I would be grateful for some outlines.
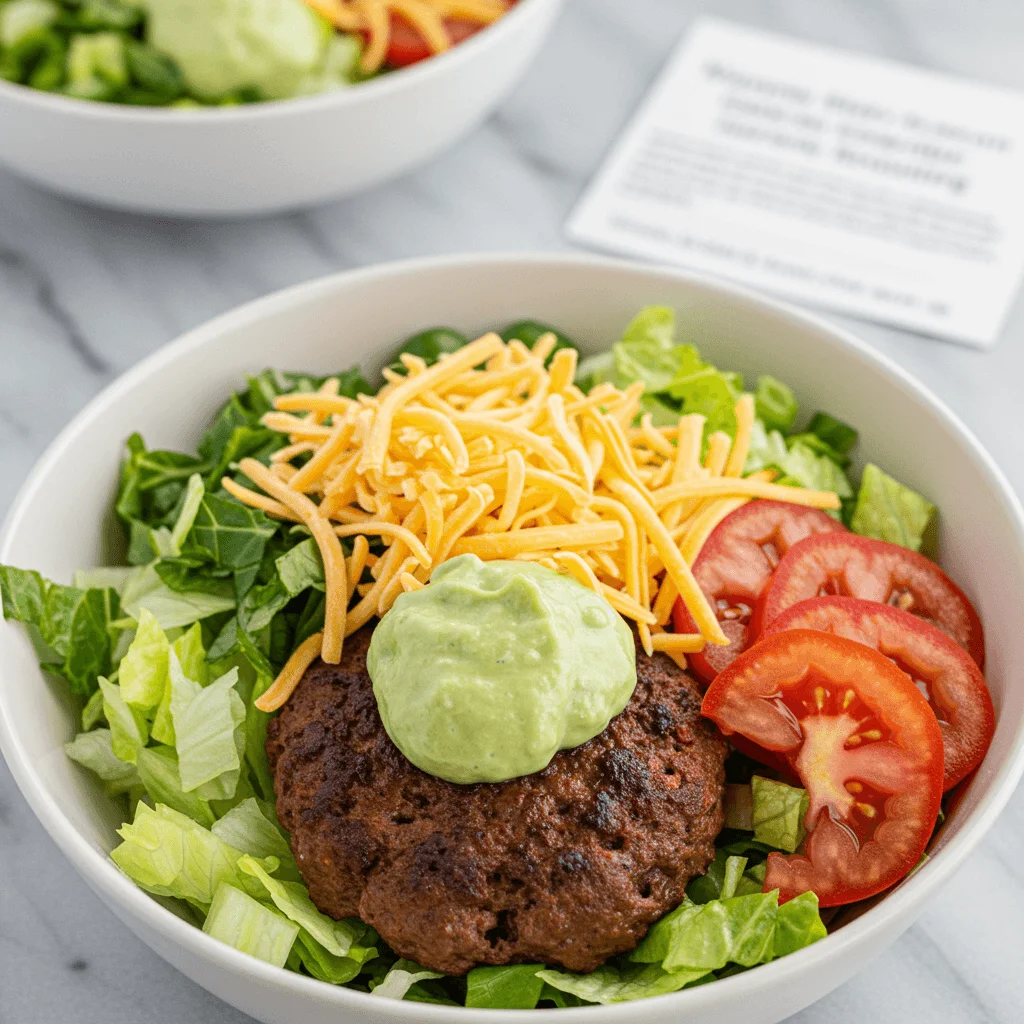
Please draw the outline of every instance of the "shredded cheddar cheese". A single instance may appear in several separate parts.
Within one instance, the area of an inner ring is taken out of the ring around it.
[[[360,62],[360,70],[365,74],[373,74],[383,65],[392,39],[392,20],[396,16],[416,30],[433,55],[450,49],[451,41],[444,21],[449,18],[482,26],[498,21],[508,10],[507,0],[304,0],[307,4],[341,32],[365,35],[367,44]]]
[[[268,468],[250,458],[238,465],[259,492],[225,477],[224,487],[243,503],[306,527],[315,539],[323,561],[327,596],[324,632],[302,644],[258,706],[267,711],[282,706],[315,656],[338,663],[344,638],[389,609],[399,595],[426,586],[433,567],[450,557],[471,552],[482,559],[526,559],[569,574],[605,598],[620,614],[635,621],[646,652],[663,651],[679,663],[706,643],[728,642],[690,568],[711,532],[727,514],[754,498],[776,498],[817,508],[838,508],[837,495],[775,485],[770,470],[742,477],[755,413],[750,395],[738,400],[736,439],[718,431],[710,436],[702,464],[704,418],[685,414],[674,426],[655,428],[647,416],[635,427],[643,386],[620,390],[603,383],[587,397],[574,384],[576,352],[560,350],[545,369],[555,336],[542,337],[533,350],[489,333],[429,367],[415,356],[402,358],[408,375],[387,373],[388,382],[375,397],[345,398],[329,383],[317,393],[281,395],[262,423],[289,438]],[[666,633],[676,597],[681,597],[700,633]],[[345,559],[339,538],[354,538],[352,554]],[[383,554],[370,553],[369,537],[384,546]]]

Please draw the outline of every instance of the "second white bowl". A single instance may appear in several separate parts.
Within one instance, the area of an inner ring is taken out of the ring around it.
[[[350,88],[312,97],[227,108],[181,109],[131,107],[73,99],[0,81],[0,161],[19,174],[53,190],[102,205],[151,214],[178,216],[255,215],[308,206],[373,186],[427,161],[475,126],[514,87],[550,29],[563,0],[521,0],[503,19],[443,55]]]

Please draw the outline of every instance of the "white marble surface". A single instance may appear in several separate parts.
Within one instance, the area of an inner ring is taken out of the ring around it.
[[[331,271],[398,257],[463,250],[564,249],[561,225],[575,198],[677,38],[697,14],[707,12],[812,39],[1024,89],[1024,2],[1004,0],[569,0],[569,7],[528,79],[490,121],[459,146],[413,175],[357,198],[301,214],[250,222],[210,224],[148,220],[91,209],[40,192],[0,171],[0,513],[44,446],[86,401],[115,376],[187,328],[252,297]],[[0,1023],[45,1024],[55,1021],[164,1024],[243,1023],[244,1018],[180,976],[142,945],[95,898],[40,828],[0,762]],[[1024,980],[1019,967],[1024,901],[1024,795],[1018,795],[983,846],[915,928],[862,975],[796,1018],[802,1024],[889,1021],[1017,1022],[1024,1019]],[[1024,490],[1024,463],[1017,412],[1024,375],[1024,301],[1018,302],[999,348],[987,354],[859,323],[854,328],[925,381],[975,429],[1019,490]]]

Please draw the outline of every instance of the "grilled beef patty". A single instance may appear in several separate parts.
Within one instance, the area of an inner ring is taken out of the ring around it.
[[[713,725],[699,717],[701,698],[695,682],[662,653],[649,659],[637,645],[638,684],[630,702],[601,735],[577,748],[560,752],[540,773],[496,784],[457,785],[429,775],[412,765],[392,743],[382,726],[365,663],[371,626],[346,639],[341,665],[314,664],[269,730],[267,748],[278,798],[277,811],[315,905],[334,918],[357,916],[374,927],[394,951],[431,969],[459,975],[477,964],[544,963],[584,972],[635,946],[652,923],[682,901],[687,881],[706,870],[721,823],[726,745]]]

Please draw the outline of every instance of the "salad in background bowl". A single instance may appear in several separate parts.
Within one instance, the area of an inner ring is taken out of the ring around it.
[[[0,77],[29,87],[74,98],[151,107],[226,106],[329,92],[439,54],[505,15],[516,0],[419,0],[379,4],[348,0],[6,0],[0,6]]]
[[[425,161],[475,125],[508,92],[536,53],[562,3],[558,0],[254,0],[5,0],[0,5],[0,160],[16,172],[53,189],[102,204],[141,212],[188,216],[241,215],[299,208],[369,187]]]
[[[909,550],[926,542],[931,511],[920,479],[890,444],[876,458],[888,469],[849,470],[852,438],[846,422],[857,420],[892,386],[869,358],[852,354],[809,322],[725,290],[669,275],[592,261],[518,261],[515,278],[523,283],[507,294],[509,263],[484,261],[481,266],[443,263],[337,279],[341,281],[241,315],[219,337],[217,350],[195,341],[210,379],[194,408],[205,408],[253,351],[245,346],[231,353],[230,334],[272,354],[285,317],[316,323],[336,300],[352,314],[374,307],[379,289],[405,285],[410,308],[390,327],[398,335],[422,318],[441,318],[478,330],[528,308],[560,328],[556,335],[521,323],[507,332],[511,357],[539,374],[530,362],[530,343],[551,359],[550,387],[564,388],[588,438],[586,402],[574,395],[594,396],[590,408],[616,408],[636,454],[636,494],[649,490],[654,517],[636,504],[637,522],[666,568],[646,555],[655,586],[638,605],[628,583],[615,584],[614,567],[627,551],[601,526],[593,553],[558,517],[505,534],[481,520],[450,553],[464,557],[521,542],[532,530],[570,530],[561,540],[602,570],[594,578],[607,599],[637,630],[637,676],[648,680],[652,671],[683,690],[696,686],[670,662],[714,648],[731,656],[698,672],[712,677],[703,708],[742,752],[731,756],[725,797],[725,833],[685,873],[691,879],[679,909],[658,882],[645,898],[671,911],[642,933],[657,916],[642,908],[636,935],[596,970],[563,953],[508,967],[487,953],[477,961],[493,965],[446,975],[439,946],[417,957],[393,922],[405,912],[400,894],[386,917],[369,916],[375,932],[353,918],[331,923],[322,878],[292,859],[274,820],[271,776],[276,775],[279,813],[290,829],[303,823],[291,793],[288,739],[314,685],[288,673],[294,658],[313,641],[329,663],[330,555],[315,559],[320,544],[266,505],[275,496],[290,502],[272,479],[307,479],[336,456],[348,465],[342,440],[319,452],[301,434],[331,433],[308,425],[310,409],[371,410],[453,368],[465,338],[450,330],[418,336],[398,364],[411,376],[387,369],[390,390],[374,399],[375,366],[330,377],[338,343],[328,330],[310,331],[309,378],[268,372],[225,407],[192,456],[132,442],[119,487],[118,512],[128,530],[128,569],[81,577],[78,592],[46,583],[33,573],[4,570],[5,610],[40,631],[53,664],[87,696],[70,754],[139,801],[112,857],[129,876],[154,893],[187,900],[186,918],[205,920],[205,931],[223,943],[298,972],[288,983],[253,960],[245,967],[220,947],[203,946],[205,957],[230,966],[225,976],[197,969],[177,948],[196,946],[175,927],[174,958],[244,1008],[278,1020],[316,978],[342,987],[322,986],[313,1003],[332,999],[373,1019],[379,996],[492,1007],[579,1006],[574,1015],[612,1012],[578,1004],[614,1002],[686,989],[662,1006],[706,1015],[757,992],[765,997],[758,1019],[770,1020],[796,1009],[813,991],[800,980],[816,965],[838,983],[884,928],[911,911],[910,896],[940,877],[991,785],[1018,765],[983,772],[962,783],[993,740],[986,767],[1001,748],[1013,694],[999,686],[1007,637],[987,586],[970,588],[988,633],[988,676],[999,708],[998,720],[978,668],[982,647],[972,604],[933,562]],[[385,621],[440,586],[405,559],[389,593],[388,546],[372,548],[382,574],[354,577],[348,624],[361,629],[359,607],[372,596]],[[834,907],[877,893],[915,867],[936,823],[942,790],[960,784],[960,801],[933,847],[934,859],[913,879],[860,917],[826,916],[835,932],[826,941],[817,905]],[[656,291],[680,308],[681,345],[670,335],[670,312],[651,309],[636,319],[610,354],[578,361],[569,339],[598,349],[622,303],[639,303]],[[848,784],[842,802],[828,788],[842,774],[843,744],[822,746],[814,721],[840,722],[848,711],[850,751],[857,736],[860,788]],[[739,535],[756,538],[755,557],[745,560],[747,582],[761,580],[756,596],[713,588],[709,565],[722,575],[722,552],[737,552]],[[605,308],[582,317],[532,288],[615,286],[620,294]],[[938,476],[928,486],[944,527],[936,532],[944,563],[955,572],[957,549],[977,534],[961,534]],[[670,527],[666,508],[701,496],[690,528],[680,519],[679,552],[688,552],[698,595],[659,539]],[[847,388],[872,378],[872,395],[839,398],[808,366],[825,355],[844,361]],[[558,755],[541,774],[496,785],[529,786],[570,777],[601,736]],[[805,600],[794,582],[824,563],[822,545],[829,543],[830,576],[848,588],[836,596]],[[773,672],[781,693],[796,685],[786,716],[751,718],[757,688]],[[674,448],[698,416],[717,428],[698,435],[693,474],[673,483]],[[900,577],[890,604],[871,589],[878,574],[859,572],[857,560],[868,550]],[[433,300],[434,288],[449,274],[478,293],[468,308],[452,311]],[[690,784],[707,786],[714,830],[722,781],[662,752]],[[627,503],[636,501],[616,470],[596,470],[594,494],[607,505],[619,494]],[[909,677],[945,658],[942,678],[958,684],[922,694]],[[445,800],[484,804],[495,785],[439,788]],[[358,506],[331,506],[343,540],[358,537]],[[467,366],[478,362],[476,347],[502,363],[505,342],[487,335],[466,348]],[[974,454],[944,445],[943,464],[954,475],[977,465]],[[120,423],[143,417],[144,387],[119,405]],[[559,550],[529,546],[539,571],[557,572]],[[262,757],[266,707],[285,707],[271,729],[272,763]],[[219,869],[178,869],[165,857],[180,847],[189,865],[214,856]],[[269,1004],[243,995],[231,977],[259,978]],[[754,325],[786,324],[772,345],[752,341]],[[829,413],[795,418],[797,401],[818,405],[817,393]],[[643,856],[627,841],[611,859],[627,866]],[[738,375],[717,366],[771,368],[773,378]],[[152,911],[142,911],[134,897],[130,918],[149,934]],[[493,948],[521,960],[499,923]],[[644,710],[645,681],[622,718],[652,713]],[[46,558],[20,561],[53,576],[53,544]],[[855,838],[838,859],[831,827]],[[981,708],[974,741],[964,740],[969,710]],[[590,889],[610,883],[594,865],[587,870]],[[146,432],[167,436],[170,423],[157,415]],[[358,685],[343,661],[336,686]],[[89,827],[108,849],[113,838],[98,823]],[[378,364],[393,361],[393,344],[378,347]],[[656,753],[662,733],[656,728],[642,748]],[[127,899],[122,875],[111,881],[119,902]],[[36,687],[31,700],[68,698]],[[572,364],[579,392],[564,381],[565,368]],[[20,779],[25,767],[17,751],[11,763]],[[703,543],[694,550],[697,523],[704,523]],[[804,685],[807,665],[814,665],[814,685]],[[305,413],[307,426],[280,419]],[[620,735],[624,755],[637,741]],[[767,511],[776,525],[762,538]],[[895,481],[905,474],[918,486],[912,489]],[[656,428],[652,400],[664,407]],[[94,642],[76,642],[94,625]],[[667,781],[657,799],[674,799]],[[361,486],[373,490],[373,465]],[[8,543],[3,560],[19,565]],[[681,598],[674,609],[669,577]],[[478,446],[468,457],[492,458]],[[941,602],[926,606],[937,585]],[[795,716],[806,724],[784,732]],[[999,535],[998,515],[991,515],[993,534]]]

